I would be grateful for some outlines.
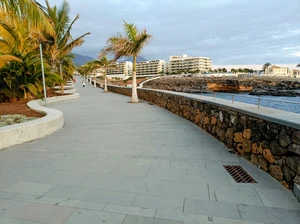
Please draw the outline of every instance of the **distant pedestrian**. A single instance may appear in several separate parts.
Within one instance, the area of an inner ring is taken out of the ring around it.
[[[82,86],[85,87],[85,83],[86,82],[82,81]]]
[[[73,79],[74,83],[76,83],[76,79],[75,78]]]

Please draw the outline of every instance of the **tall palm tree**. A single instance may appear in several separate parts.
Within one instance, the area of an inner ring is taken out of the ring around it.
[[[51,7],[48,0],[46,0],[46,11],[50,18],[53,23],[53,26],[55,31],[54,35],[47,35],[46,38],[52,41],[48,41],[49,43],[45,45],[46,58],[48,61],[52,69],[52,72],[60,73],[62,79],[64,80],[66,75],[64,70],[69,70],[75,67],[74,66],[73,63],[70,63],[70,57],[73,57],[71,52],[73,48],[82,45],[84,42],[84,36],[91,34],[88,32],[80,36],[75,39],[72,38],[71,31],[73,25],[79,18],[79,14],[71,21],[69,14],[70,14],[70,7],[66,0],[64,0],[59,8],[57,6]],[[64,91],[64,85],[65,84],[61,83],[61,95]]]
[[[114,59],[116,60],[124,56],[133,56],[133,67],[132,90],[132,96],[131,103],[139,103],[137,92],[136,77],[136,63],[137,57],[140,53],[145,45],[149,42],[152,36],[146,32],[146,29],[140,32],[137,27],[134,23],[128,23],[124,20],[124,27],[125,35],[117,34],[110,37],[107,41],[107,46],[102,49],[101,54],[105,55],[108,53],[114,53]]]
[[[98,56],[101,57],[99,60],[101,65],[103,66],[104,70],[104,82],[105,80],[104,88],[104,92],[108,92],[107,85],[107,75],[108,69],[113,68],[111,69],[116,68],[117,68],[117,65],[115,64],[115,60],[108,60],[106,56],[102,56],[104,57]]]
[[[263,67],[264,72],[265,70],[265,75],[268,73],[268,69],[271,65],[272,64],[268,62],[264,64]]]

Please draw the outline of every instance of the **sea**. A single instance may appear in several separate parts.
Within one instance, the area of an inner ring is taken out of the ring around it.
[[[257,105],[258,103],[258,98],[260,98],[260,105],[266,107],[274,108],[280,110],[291,112],[298,113],[300,114],[300,96],[295,97],[273,96],[256,96],[250,95],[247,93],[232,94],[231,92],[230,94],[224,93],[216,93],[216,98],[224,99],[232,101],[232,95],[234,95],[234,101]],[[206,93],[202,93],[203,95],[208,96],[213,98],[215,94]]]

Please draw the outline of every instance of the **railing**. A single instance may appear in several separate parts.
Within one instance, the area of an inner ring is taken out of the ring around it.
[[[219,93],[208,91],[201,91],[200,93],[200,97],[204,96],[203,95],[203,93],[208,94],[205,96],[212,97],[208,95],[212,93],[215,101],[217,97],[217,95],[231,96],[231,102],[234,103],[235,101],[235,97],[243,97],[248,98],[257,99],[257,104],[258,109],[260,109],[262,100],[267,101],[271,101],[285,103],[300,105],[300,102],[294,101],[282,100],[278,99],[274,99],[259,97],[249,96],[245,95],[231,94],[223,93]]]

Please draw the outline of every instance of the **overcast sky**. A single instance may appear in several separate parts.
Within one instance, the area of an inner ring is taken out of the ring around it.
[[[80,18],[74,26],[72,34],[74,38],[86,32],[91,32],[91,35],[85,38],[86,42],[80,47],[75,49],[74,52],[92,57],[96,57],[110,35],[123,31],[123,25],[122,20],[135,23],[140,29],[146,28],[149,33],[153,35],[152,41],[144,49],[141,55],[149,60],[158,59],[164,59],[168,61],[169,56],[187,54],[193,56],[203,56],[210,57],[214,65],[262,64],[269,62],[273,64],[300,64],[300,0],[69,0],[72,18],[79,12]],[[60,5],[63,0],[49,0],[51,5]]]

